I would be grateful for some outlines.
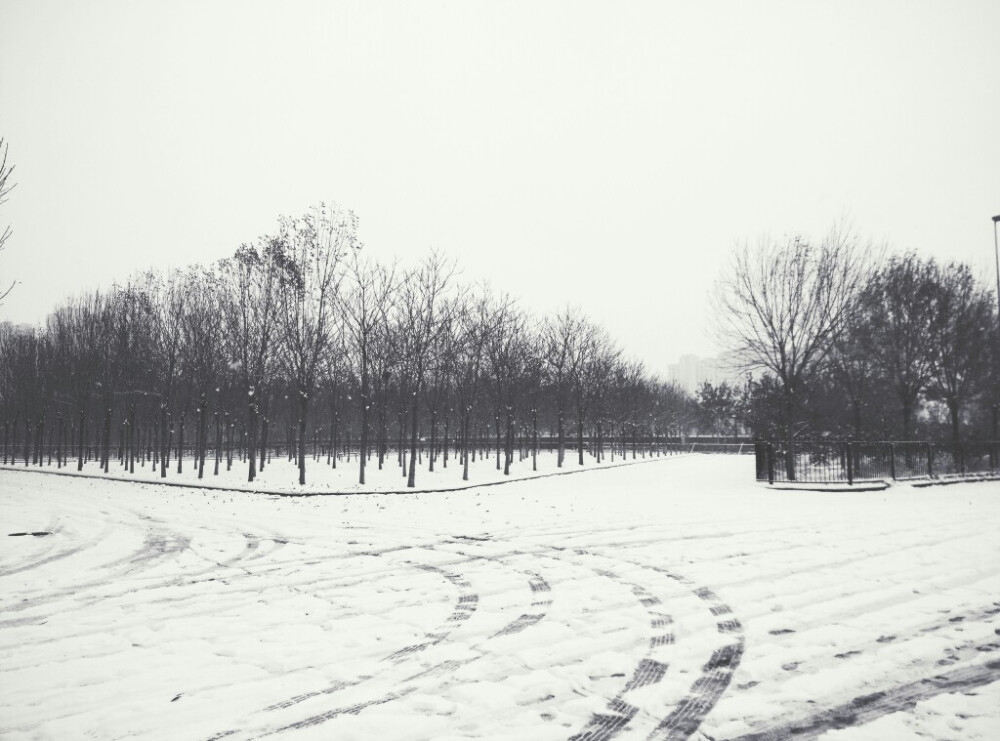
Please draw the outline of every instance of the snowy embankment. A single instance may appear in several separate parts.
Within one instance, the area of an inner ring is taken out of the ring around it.
[[[807,493],[768,490],[753,483],[752,458],[694,455],[656,460],[640,465],[451,493],[289,498],[0,471],[0,735],[5,739],[240,739],[268,737],[335,739],[636,739],[927,738],[996,739],[1000,733],[1000,483],[983,483],[919,490],[906,486],[870,493]]]

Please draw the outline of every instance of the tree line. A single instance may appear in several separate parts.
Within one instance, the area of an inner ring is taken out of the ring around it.
[[[367,466],[384,467],[391,450],[413,488],[418,464],[447,466],[450,453],[468,481],[470,460],[488,439],[505,474],[528,450],[534,466],[540,435],[552,438],[560,467],[571,450],[581,466],[586,452],[597,457],[678,434],[694,419],[691,401],[680,389],[648,373],[641,362],[627,359],[606,331],[574,307],[540,319],[521,309],[513,298],[486,285],[462,284],[456,263],[433,252],[412,268],[367,259],[357,236],[357,216],[335,204],[320,204],[298,218],[281,218],[274,233],[240,246],[232,256],[210,265],[166,272],[148,271],[106,291],[93,291],[64,301],[35,332],[0,331],[0,416],[3,420],[3,457],[39,463],[47,451],[61,465],[75,458],[78,471],[92,455],[106,472],[113,461],[131,470],[148,462],[165,478],[174,466],[181,471],[185,455],[203,477],[206,459],[213,474],[243,460],[250,482],[267,463],[270,449],[280,440],[297,460],[299,483],[305,484],[307,459],[322,459],[334,467],[354,457],[359,482],[364,485]]]
[[[796,438],[835,436],[842,439],[895,440],[947,437],[956,442],[965,437],[1000,440],[1000,326],[995,295],[964,263],[922,258],[911,252],[892,255],[836,228],[818,243],[799,236],[781,241],[766,239],[739,248],[717,284],[715,296],[720,333],[736,365],[743,370],[745,382],[704,387],[698,392],[704,421],[718,428],[736,421],[760,438],[784,440],[789,447]]]

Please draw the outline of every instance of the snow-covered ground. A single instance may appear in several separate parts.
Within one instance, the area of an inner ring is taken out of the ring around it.
[[[1000,739],[1000,483],[986,483],[862,493],[773,491],[754,484],[752,457],[693,455],[658,459],[631,466],[446,493],[291,498],[0,471],[0,736],[4,739],[241,739],[262,737],[336,739],[784,739]]]
[[[279,493],[314,494],[326,493],[407,492],[407,468],[401,467],[396,452],[391,451],[380,470],[376,456],[366,463],[365,485],[359,484],[359,466],[356,454],[340,458],[335,468],[324,458],[306,459],[306,485],[300,485],[297,464],[284,457],[274,457],[256,476],[253,482],[247,482],[248,463],[234,458],[230,466],[221,460],[218,475],[214,473],[214,458],[207,458],[200,478],[192,455],[186,455],[178,472],[176,458],[168,465],[166,478],[149,462],[136,461],[132,471],[113,459],[106,473],[95,460],[87,461],[79,472],[76,457],[61,467],[51,460],[43,461],[44,465],[24,465],[23,459],[0,465],[0,469],[28,470],[60,475],[79,475],[117,480],[158,482],[166,484]],[[517,452],[508,474],[503,473],[503,455],[498,468],[496,455],[490,450],[470,463],[468,480],[463,479],[463,468],[453,455],[446,462],[439,453],[432,472],[428,460],[420,455],[415,475],[415,489],[423,491],[457,490],[514,480],[577,473],[597,465],[588,453],[581,468],[576,450],[566,447],[563,467],[558,467],[555,451],[539,451],[533,467],[531,456],[520,459]],[[601,467],[614,467],[641,463],[647,460],[648,451],[629,452],[624,458],[606,451]]]

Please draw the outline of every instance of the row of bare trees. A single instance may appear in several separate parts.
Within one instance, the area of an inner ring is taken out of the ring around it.
[[[207,458],[215,473],[242,458],[251,482],[267,463],[276,442],[295,452],[300,484],[305,484],[308,449],[334,466],[353,453],[362,485],[369,465],[383,466],[392,447],[411,487],[415,485],[419,458],[432,470],[456,454],[468,480],[470,458],[487,435],[495,441],[498,467],[509,473],[519,445],[537,451],[539,434],[555,438],[559,465],[574,444],[577,464],[584,464],[585,443],[597,451],[621,449],[631,441],[676,433],[690,424],[691,404],[681,391],[650,376],[640,363],[626,361],[607,332],[572,307],[539,321],[504,294],[459,282],[455,264],[434,253],[411,269],[366,260],[358,240],[356,216],[336,206],[321,204],[301,217],[280,219],[276,233],[240,247],[233,256],[213,265],[166,273],[147,272],[105,292],[95,291],[67,301],[36,332],[0,332],[0,416],[4,421],[4,454],[38,462],[46,450],[61,463],[73,455],[79,470],[92,454],[106,471],[114,459],[131,470],[150,461],[163,478],[174,465],[181,472],[186,456],[203,476]]]
[[[858,439],[909,439],[947,434],[954,442],[969,434],[997,439],[1000,408],[1000,327],[995,296],[984,281],[977,280],[968,266],[957,262],[941,263],[909,253],[884,257],[884,251],[836,229],[818,244],[797,236],[786,241],[765,240],[740,248],[719,283],[716,298],[723,338],[738,365],[748,372],[746,384],[725,388],[703,388],[699,394],[703,415],[722,421],[739,417],[756,435],[784,439],[789,446],[796,437],[830,434]]]

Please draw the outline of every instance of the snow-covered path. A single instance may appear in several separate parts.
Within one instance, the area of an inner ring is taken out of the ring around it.
[[[3,739],[146,738],[498,739],[783,738],[1000,738],[1000,483],[832,494],[769,491],[753,484],[753,459],[697,455],[656,460],[630,467],[452,493],[289,498],[135,485],[0,471],[0,733]]]

